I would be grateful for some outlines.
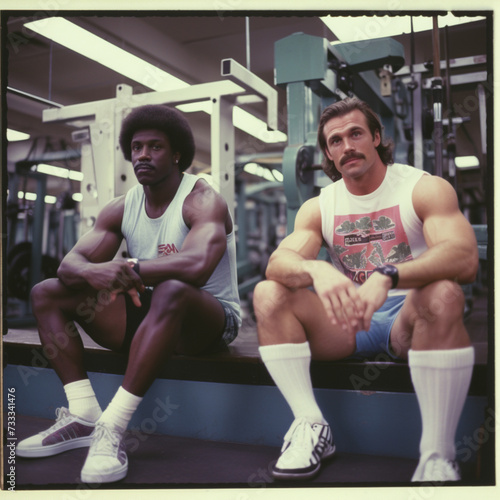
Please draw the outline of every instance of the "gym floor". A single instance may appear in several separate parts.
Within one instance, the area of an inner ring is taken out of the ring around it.
[[[111,489],[130,488],[187,488],[225,488],[229,487],[248,488],[271,487],[320,487],[404,485],[409,483],[417,461],[408,459],[339,453],[326,462],[317,476],[310,481],[290,482],[277,482],[272,479],[270,471],[279,454],[279,449],[271,446],[247,445],[199,440],[188,438],[151,434],[138,444],[134,450],[128,452],[129,462],[129,474],[120,482],[98,486]],[[71,489],[80,484],[80,474],[88,449],[77,449],[55,456],[36,459],[16,458],[16,490]],[[35,417],[18,416],[19,440],[49,427],[52,421]],[[468,482],[471,471],[465,471],[464,482]]]

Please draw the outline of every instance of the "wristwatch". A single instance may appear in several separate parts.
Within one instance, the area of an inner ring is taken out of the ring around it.
[[[391,278],[392,282],[392,284],[391,289],[392,289],[396,288],[398,283],[399,277],[398,269],[394,266],[389,264],[382,264],[384,265],[378,267],[374,269],[374,272],[378,272],[382,274]]]
[[[140,276],[140,268],[139,259],[135,258],[130,258],[126,260],[128,261],[127,262],[132,269],[136,274]]]

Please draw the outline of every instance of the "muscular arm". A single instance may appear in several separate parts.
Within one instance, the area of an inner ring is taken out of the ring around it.
[[[398,288],[419,288],[436,281],[446,279],[456,281],[461,284],[473,281],[477,272],[478,258],[476,239],[472,228],[459,209],[455,191],[448,182],[438,177],[423,176],[415,187],[413,194],[413,203],[417,214],[423,223],[423,235],[429,248],[416,259],[396,265],[399,272]],[[357,291],[365,305],[364,328],[368,329],[373,312],[381,306],[387,297],[391,282],[390,278],[383,276],[379,273],[373,273]]]
[[[306,201],[297,214],[294,231],[284,239],[276,251],[271,256],[266,273],[267,278],[278,282],[289,288],[300,288],[313,286],[325,309],[327,315],[333,324],[341,324],[345,329],[357,327],[363,311],[356,288],[352,281],[337,270],[330,263],[320,260],[316,260],[322,244],[321,216],[318,197]]]
[[[314,282],[311,273],[311,263],[317,256],[320,250],[322,242],[321,223],[321,218],[318,199],[314,198],[305,202],[300,209],[296,217],[294,231],[284,239],[277,249],[271,255],[266,272],[266,278],[279,282],[290,288],[299,288],[311,286]]]
[[[429,249],[415,260],[397,265],[399,272],[399,288],[417,288],[438,280],[445,279],[453,280],[461,284],[471,283],[475,278],[478,266],[478,254],[476,238],[472,227],[460,211],[455,191],[448,182],[438,177],[430,176],[423,176],[414,189],[413,202],[417,214],[423,222],[423,234]]]
[[[194,189],[184,202],[183,211],[183,217],[190,230],[179,252],[174,254],[146,261],[140,262],[140,274],[145,285],[152,286],[168,279],[177,279],[195,286],[200,287],[206,284],[225,252],[227,243],[226,236],[232,229],[231,223],[226,203],[214,190],[202,181],[198,181]]]
[[[107,289],[111,291],[120,291],[134,289],[141,290],[143,286],[141,280],[124,260],[112,260],[118,250],[123,238],[121,231],[121,223],[123,215],[124,196],[113,200],[106,205],[100,213],[93,229],[83,235],[72,249],[64,258],[58,270],[58,277],[67,287],[79,289],[89,285],[96,290]]]

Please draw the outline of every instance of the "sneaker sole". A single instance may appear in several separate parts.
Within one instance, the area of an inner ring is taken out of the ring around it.
[[[31,447],[26,449],[20,448],[16,448],[16,455],[25,458],[36,458],[52,456],[71,450],[90,446],[92,440],[91,436],[80,438],[76,438],[66,441],[57,444],[37,447]]]
[[[294,470],[279,469],[273,468],[272,475],[275,479],[280,480],[304,480],[311,479],[319,473],[322,463],[332,457],[335,453],[336,449],[334,445],[328,452],[324,454],[319,462],[312,469],[308,468],[304,469]]]
[[[120,468],[112,473],[106,475],[104,472],[100,473],[92,473],[86,472],[82,469],[81,476],[81,481],[85,483],[97,483],[95,484],[115,482],[120,480],[124,478],[127,474],[128,470],[128,464],[126,464]]]
[[[312,469],[304,472],[304,469],[301,469],[301,472],[295,471],[294,472],[278,469],[272,469],[272,475],[275,479],[280,480],[305,480],[310,479],[317,475],[319,471],[321,466],[321,461]]]

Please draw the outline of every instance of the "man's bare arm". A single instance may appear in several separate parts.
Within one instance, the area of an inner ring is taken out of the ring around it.
[[[199,180],[193,191],[185,200],[183,210],[184,219],[190,229],[179,252],[140,263],[140,272],[143,282],[148,286],[153,286],[168,279],[176,279],[200,287],[206,284],[224,254],[227,244],[226,233],[232,230],[227,205],[220,195]]]
[[[363,312],[359,307],[360,303],[357,291],[353,282],[327,262],[316,259],[323,243],[321,224],[321,216],[318,197],[305,202],[297,214],[294,231],[284,239],[276,251],[271,256],[266,273],[266,277],[292,289],[313,286],[332,324],[340,324],[346,329],[351,329],[358,326],[360,318]]]
[[[80,289],[89,286],[97,290],[106,289],[116,292],[134,289],[143,290],[143,285],[139,276],[133,272],[126,260],[113,260],[120,246],[123,237],[121,233],[121,223],[123,215],[124,198],[120,197],[113,200],[104,207],[98,217],[94,228],[82,236],[73,248],[64,258],[58,270],[58,277],[67,287]]]
[[[461,284],[469,283],[475,280],[478,267],[478,256],[477,243],[473,229],[459,209],[457,197],[453,188],[446,180],[432,176],[424,176],[416,185],[413,196],[413,202],[417,214],[423,222],[423,234],[429,249],[413,261],[398,264],[400,288],[418,288],[438,280],[446,279],[455,281]]]
[[[314,282],[310,271],[314,272],[312,263],[317,257],[322,245],[321,218],[318,199],[314,198],[305,202],[298,212],[296,217],[294,231],[285,238],[271,256],[266,271],[267,278],[278,282],[290,288],[301,288],[311,286]]]

